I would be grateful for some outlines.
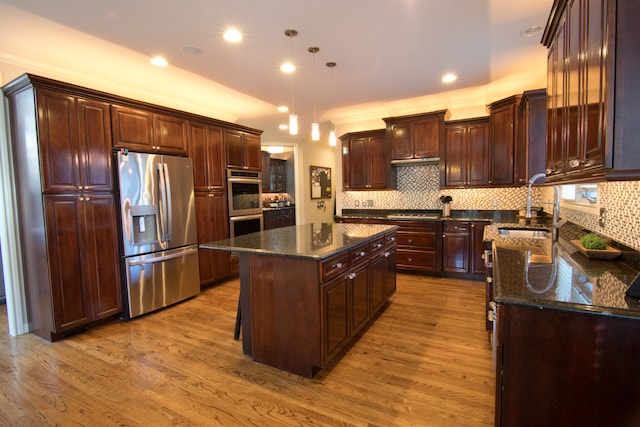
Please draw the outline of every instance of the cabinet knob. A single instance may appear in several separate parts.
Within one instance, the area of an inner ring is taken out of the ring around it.
[[[487,319],[492,322],[495,320],[496,316],[494,311],[493,310],[489,310],[487,313]]]
[[[491,276],[487,276],[486,279],[487,283],[492,283],[493,280]]]
[[[413,243],[413,240],[412,239],[408,239],[408,243],[411,244]]]
[[[85,197],[84,200],[86,201],[90,201],[90,198],[89,197]]]
[[[333,268],[340,268],[344,265],[341,263],[335,263],[337,264],[333,264],[332,267]]]
[[[410,256],[407,260],[410,264],[413,260]]]
[[[366,252],[365,251],[361,251],[356,255],[361,256],[365,256],[366,254]]]
[[[356,275],[355,273],[351,273],[347,275],[347,278],[351,280],[355,279]]]
[[[390,256],[390,252],[385,252],[384,255],[385,258]]]
[[[573,159],[568,162],[570,167],[578,167],[580,165],[580,161],[577,159]]]

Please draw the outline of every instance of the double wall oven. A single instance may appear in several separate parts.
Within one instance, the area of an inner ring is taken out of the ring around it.
[[[263,230],[263,219],[261,193],[262,189],[261,172],[257,171],[234,170],[228,169],[227,172],[230,228],[230,238]]]

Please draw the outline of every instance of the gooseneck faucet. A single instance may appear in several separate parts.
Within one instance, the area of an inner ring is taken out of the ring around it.
[[[532,186],[534,182],[541,178],[546,178],[546,174],[544,173],[540,173],[533,175],[528,182],[528,189],[527,194],[526,209],[525,218],[532,218],[532,203],[531,194]]]

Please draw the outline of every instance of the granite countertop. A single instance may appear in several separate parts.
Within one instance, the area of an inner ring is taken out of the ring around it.
[[[261,232],[248,234],[229,239],[201,244],[202,248],[214,249],[263,254],[317,259],[321,260],[340,252],[346,251],[364,242],[381,236],[398,228],[392,225],[370,224],[315,223],[278,228]]]
[[[289,209],[295,209],[295,205],[293,204],[288,206],[270,207],[263,207],[262,211],[275,211]]]
[[[493,239],[493,256],[494,300],[499,303],[528,305],[543,308],[550,308],[629,317],[640,317],[640,300],[626,296],[625,292],[640,270],[639,253],[632,249],[617,245],[622,252],[621,256],[614,260],[596,260],[587,258],[569,241],[577,239],[587,231],[578,226],[568,223],[560,228],[558,241],[554,243],[548,238],[534,239],[505,238],[496,234],[497,223],[485,228],[485,240]]]

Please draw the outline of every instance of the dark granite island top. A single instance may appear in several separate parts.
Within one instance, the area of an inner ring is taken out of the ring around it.
[[[202,248],[239,252],[240,274],[240,298],[238,316],[241,320],[243,352],[259,362],[309,378],[333,361],[336,355],[368,325],[386,305],[396,288],[395,263],[397,226],[374,224],[351,224],[323,223],[285,227],[204,244]]]
[[[377,224],[315,223],[278,228],[257,233],[253,233],[219,241],[200,244],[202,248],[227,250],[245,253],[255,253],[322,260],[341,252],[346,251],[368,240],[381,236],[396,229],[396,226]]]

